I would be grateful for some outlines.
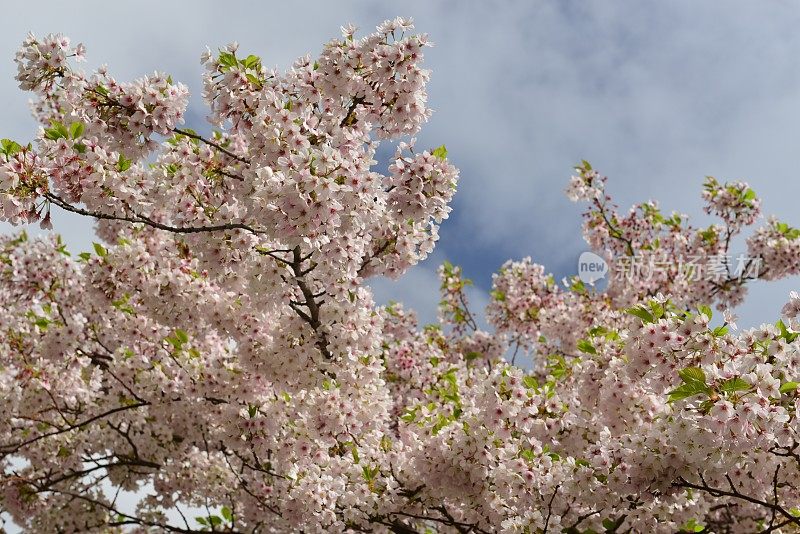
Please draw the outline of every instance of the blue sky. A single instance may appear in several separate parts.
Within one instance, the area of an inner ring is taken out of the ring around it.
[[[747,180],[763,199],[764,211],[799,226],[800,181],[797,177],[800,111],[800,4],[788,1],[568,1],[411,1],[395,4],[372,2],[283,2],[58,2],[14,3],[3,7],[6,24],[0,38],[0,136],[24,141],[32,137],[36,127],[27,110],[27,96],[15,87],[13,53],[27,32],[61,32],[87,45],[89,66],[107,63],[117,79],[130,79],[155,70],[168,72],[194,90],[188,125],[201,130],[205,112],[199,97],[201,51],[237,40],[245,52],[259,54],[267,65],[285,67],[297,56],[316,51],[348,21],[368,33],[381,20],[399,15],[414,17],[419,31],[429,33],[436,46],[427,53],[426,64],[433,72],[428,94],[435,114],[418,139],[421,146],[447,145],[451,159],[462,171],[452,216],[443,226],[437,252],[398,283],[375,282],[378,300],[399,299],[418,309],[424,321],[434,319],[437,296],[436,267],[444,258],[461,265],[477,285],[472,298],[481,307],[493,273],[506,259],[530,256],[560,277],[575,273],[577,257],[585,248],[580,236],[580,209],[562,195],[573,164],[584,158],[609,177],[609,190],[623,207],[650,198],[659,200],[666,211],[677,210],[709,223],[700,213],[700,188],[704,175]],[[753,286],[749,302],[738,310],[742,327],[773,320],[797,279]],[[54,221],[72,249],[87,250],[93,239],[89,222],[61,214]]]

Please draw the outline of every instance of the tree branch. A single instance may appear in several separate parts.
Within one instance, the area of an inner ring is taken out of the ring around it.
[[[91,211],[71,205],[59,197],[49,192],[45,192],[43,195],[46,199],[63,209],[80,215],[92,217],[104,220],[111,220],[135,223],[140,223],[158,229],[175,233],[193,233],[210,232],[232,230],[244,230],[257,235],[267,233],[262,230],[257,230],[243,223],[229,223],[216,225],[197,227],[176,227],[157,222],[143,215],[135,214],[132,216],[120,216]]]
[[[743,500],[781,514],[786,520],[795,525],[800,526],[800,518],[794,516],[787,510],[777,503],[770,503],[739,492],[729,477],[727,477],[732,490],[726,490],[710,487],[704,480],[702,485],[689,482],[682,477],[679,477],[678,482],[672,483],[673,487],[678,487],[697,490],[705,492],[712,496],[719,497],[728,497]]]

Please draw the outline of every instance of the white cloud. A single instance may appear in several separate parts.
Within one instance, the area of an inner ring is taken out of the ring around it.
[[[440,251],[455,262],[467,262],[467,275],[480,270],[479,284],[488,285],[487,271],[497,267],[502,258],[531,255],[552,270],[565,269],[581,251],[579,210],[561,195],[572,164],[584,157],[610,177],[609,189],[623,205],[650,198],[660,199],[664,208],[699,214],[699,185],[704,175],[747,179],[764,199],[765,210],[799,225],[794,204],[800,193],[800,181],[793,178],[797,148],[795,129],[800,119],[800,71],[795,60],[800,54],[800,5],[788,2],[754,4],[748,1],[643,3],[633,0],[605,2],[548,1],[406,2],[401,7],[360,1],[314,4],[301,10],[291,3],[145,2],[118,4],[93,0],[78,5],[54,1],[38,3],[35,10],[21,3],[5,6],[6,19],[15,22],[0,35],[0,130],[4,136],[29,139],[35,125],[27,116],[26,95],[17,90],[10,56],[29,29],[41,34],[59,30],[87,44],[90,65],[107,62],[120,79],[129,79],[157,69],[171,73],[199,94],[199,55],[207,44],[213,48],[237,39],[244,50],[260,54],[268,65],[287,66],[295,56],[316,50],[348,20],[368,31],[380,20],[399,14],[415,16],[419,30],[429,32],[437,46],[428,51],[426,65],[433,70],[429,100],[437,111],[419,139],[422,145],[446,144],[463,173],[453,218],[444,225]],[[91,239],[90,226],[70,217],[60,228],[71,246],[84,250]],[[753,297],[773,310],[781,305],[757,287]],[[197,95],[192,102],[194,117],[205,115]]]

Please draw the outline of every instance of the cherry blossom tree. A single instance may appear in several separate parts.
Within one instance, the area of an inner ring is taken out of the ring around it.
[[[566,193],[586,205],[584,233],[589,246],[603,254],[613,273],[635,264],[660,265],[646,276],[612,277],[603,291],[572,279],[559,283],[529,259],[505,264],[495,276],[487,316],[492,329],[484,332],[465,298],[468,282],[457,266],[443,265],[439,324],[418,326],[414,313],[398,305],[376,306],[366,281],[377,276],[397,277],[431,253],[459,177],[444,147],[419,151],[412,139],[430,115],[424,88],[430,74],[420,66],[429,40],[398,18],[362,38],[349,26],[315,58],[303,57],[284,73],[271,70],[233,44],[204,56],[204,91],[213,133],[205,136],[182,126],[189,90],[162,73],[120,83],[104,67],[89,74],[75,69],[85,50],[61,35],[27,38],[16,57],[20,87],[35,94],[33,111],[42,128],[31,144],[3,140],[0,155],[0,220],[49,228],[52,208],[94,218],[99,239],[92,252],[73,256],[55,235],[30,240],[24,232],[0,238],[0,510],[29,532],[520,532],[794,532],[800,530],[800,403],[800,295],[792,294],[778,321],[738,333],[730,309],[744,299],[748,281],[777,279],[800,273],[800,230],[770,218],[747,239],[747,260],[736,270],[727,261],[733,239],[759,220],[760,202],[747,184],[705,180],[706,211],[720,223],[695,229],[682,214],[665,215],[650,201],[621,214],[605,191],[606,180],[585,161],[578,166]],[[386,175],[375,171],[379,143],[392,142],[397,148]],[[121,506],[122,491],[140,495],[134,511]],[[713,276],[700,276],[701,265],[714,265]],[[723,321],[712,322],[712,306],[723,312]]]

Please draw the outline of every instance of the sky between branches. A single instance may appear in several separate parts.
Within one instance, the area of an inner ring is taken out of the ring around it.
[[[660,201],[663,210],[687,213],[699,223],[709,224],[699,209],[703,176],[747,180],[763,200],[763,211],[800,226],[800,183],[795,169],[800,151],[800,34],[800,5],[794,2],[704,1],[643,2],[639,1],[450,1],[406,1],[402,5],[367,1],[283,3],[183,1],[13,3],[3,7],[6,24],[0,36],[0,136],[27,142],[37,127],[28,114],[27,95],[16,88],[13,54],[26,33],[61,32],[87,45],[89,68],[107,62],[114,77],[127,81],[158,69],[187,84],[193,93],[186,125],[207,132],[200,92],[201,52],[237,40],[243,52],[260,55],[266,65],[284,68],[297,56],[318,52],[326,40],[339,34],[339,26],[351,21],[367,33],[380,21],[399,15],[414,17],[418,31],[429,33],[436,46],[426,53],[426,67],[433,70],[428,97],[436,113],[419,137],[419,147],[447,145],[451,160],[462,170],[452,217],[444,224],[436,253],[397,283],[375,282],[378,301],[401,300],[418,309],[424,322],[434,320],[438,285],[435,269],[445,259],[460,265],[477,286],[472,295],[476,307],[483,307],[493,272],[507,259],[531,256],[559,278],[576,273],[577,256],[586,248],[580,236],[580,209],[562,195],[574,163],[585,158],[609,178],[609,190],[621,206],[652,198]],[[741,327],[772,321],[799,279],[752,285],[749,302],[738,310]],[[93,239],[90,222],[58,212],[53,220],[73,251],[90,250]],[[391,147],[378,154],[388,158]],[[745,250],[740,241],[733,252]]]

